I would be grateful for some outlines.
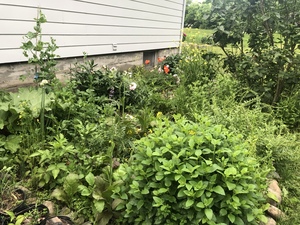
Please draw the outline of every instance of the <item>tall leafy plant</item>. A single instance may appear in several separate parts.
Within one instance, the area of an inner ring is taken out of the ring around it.
[[[24,41],[22,44],[21,49],[23,49],[23,55],[28,59],[28,63],[34,65],[34,79],[38,82],[40,82],[45,79],[45,80],[50,81],[56,78],[55,71],[55,67],[57,63],[54,59],[58,57],[55,52],[58,48],[56,44],[54,39],[50,36],[50,42],[46,42],[42,40],[42,24],[47,22],[46,16],[42,13],[39,8],[37,18],[34,19],[36,23],[34,27],[34,31],[28,32],[24,37]]]

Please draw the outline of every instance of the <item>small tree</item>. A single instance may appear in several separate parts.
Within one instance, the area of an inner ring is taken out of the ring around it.
[[[262,96],[263,102],[275,105],[278,103],[283,95],[289,95],[300,81],[300,76],[299,57],[295,50],[299,48],[300,38],[300,2],[296,0],[230,0],[224,1],[216,0],[212,0],[212,20],[218,24],[218,28],[214,34],[214,42],[219,45],[226,55],[225,64],[229,69],[244,86],[250,88]],[[233,52],[227,49],[228,45],[232,45],[236,47]],[[244,41],[245,35],[249,35],[248,46]]]

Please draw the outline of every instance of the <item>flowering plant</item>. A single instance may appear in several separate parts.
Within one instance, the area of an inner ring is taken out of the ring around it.
[[[174,55],[172,55],[162,58],[158,58],[158,62],[160,63],[160,67],[159,71],[166,73],[164,74],[169,74],[173,75],[177,73],[176,72],[179,62],[181,58],[182,57],[178,54]]]

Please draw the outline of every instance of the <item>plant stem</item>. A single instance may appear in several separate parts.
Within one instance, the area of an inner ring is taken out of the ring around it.
[[[42,92],[41,107],[40,121],[41,131],[41,136],[43,141],[45,137],[44,138],[45,133],[44,126],[45,122],[44,124],[44,120],[45,104],[45,87],[42,87]]]

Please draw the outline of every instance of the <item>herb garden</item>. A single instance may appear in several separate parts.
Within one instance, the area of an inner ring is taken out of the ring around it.
[[[299,57],[295,49],[298,43],[294,36],[286,36],[293,38],[286,48],[270,47],[268,40],[259,46],[257,36],[248,39],[253,52],[234,54],[224,46],[241,43],[225,32],[229,25],[217,30],[214,42],[219,43],[225,54],[215,54],[192,43],[184,42],[181,54],[159,58],[155,67],[139,66],[123,71],[103,65],[98,66],[86,58],[83,63],[75,63],[70,70],[67,83],[62,83],[55,78],[56,46],[54,38],[49,42],[43,42],[41,25],[47,20],[41,13],[33,32],[27,34],[21,48],[36,71],[31,75],[35,82],[34,87],[21,89],[16,93],[0,92],[0,191],[2,199],[0,211],[0,224],[45,224],[50,210],[43,207],[46,200],[55,204],[52,214],[57,215],[64,224],[144,224],[175,225],[180,224],[241,225],[266,223],[270,198],[276,201],[276,197],[268,195],[267,184],[275,172],[280,175],[279,184],[283,191],[283,201],[278,207],[286,214],[276,222],[281,225],[299,224],[300,167],[299,102]],[[4,197],[12,197],[8,204],[4,201]],[[292,46],[293,53],[288,52]],[[227,22],[216,17],[220,21]]]

